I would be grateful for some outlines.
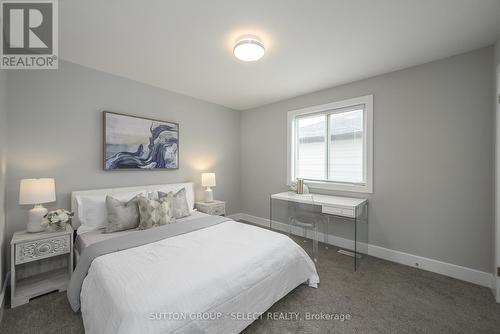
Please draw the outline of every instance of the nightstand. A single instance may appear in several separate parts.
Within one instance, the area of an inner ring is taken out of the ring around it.
[[[205,202],[201,201],[195,203],[196,208],[198,211],[212,215],[217,215],[224,216],[225,214],[225,203],[226,202],[222,201],[215,200],[211,202]]]
[[[11,241],[11,307],[13,308],[28,303],[31,298],[50,292],[57,290],[61,292],[66,290],[70,278],[73,270],[73,230],[70,224],[67,224],[66,230],[58,232],[49,232],[29,233],[25,231],[15,232]],[[17,280],[16,279],[16,268],[28,263],[57,256],[67,254],[67,268],[59,269]]]

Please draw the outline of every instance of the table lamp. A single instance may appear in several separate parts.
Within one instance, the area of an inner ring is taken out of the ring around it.
[[[39,232],[45,229],[41,224],[43,216],[47,213],[47,209],[42,206],[42,203],[54,202],[56,200],[55,191],[55,181],[51,178],[42,178],[38,179],[22,179],[20,183],[19,205],[34,204],[34,208],[29,211],[29,220],[27,226],[27,232]]]
[[[216,186],[215,173],[202,173],[202,185],[203,187],[207,187],[205,191],[205,202],[213,202],[213,192],[211,188],[209,187],[213,187]]]

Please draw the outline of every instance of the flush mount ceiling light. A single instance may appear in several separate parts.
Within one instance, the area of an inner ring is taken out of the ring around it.
[[[238,39],[234,47],[233,52],[236,58],[240,59],[240,60],[249,62],[258,60],[264,56],[265,50],[263,45],[261,41],[257,38],[253,36],[246,36]]]

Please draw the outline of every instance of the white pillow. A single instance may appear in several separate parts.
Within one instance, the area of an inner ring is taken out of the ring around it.
[[[78,208],[78,218],[81,225],[77,231],[78,234],[106,227],[108,221],[106,205],[105,201],[107,194],[101,194],[97,195],[80,195],[76,196],[76,200]],[[145,194],[144,189],[132,192],[109,194],[120,201],[127,201],[139,194]]]

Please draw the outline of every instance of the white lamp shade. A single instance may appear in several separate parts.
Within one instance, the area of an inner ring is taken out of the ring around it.
[[[215,173],[202,173],[202,186],[205,187],[211,187],[216,186],[216,184]]]
[[[21,180],[20,185],[19,204],[23,205],[26,204],[39,204],[53,202],[56,200],[55,191],[55,183],[54,179],[50,178],[42,178],[38,179],[25,179]]]

